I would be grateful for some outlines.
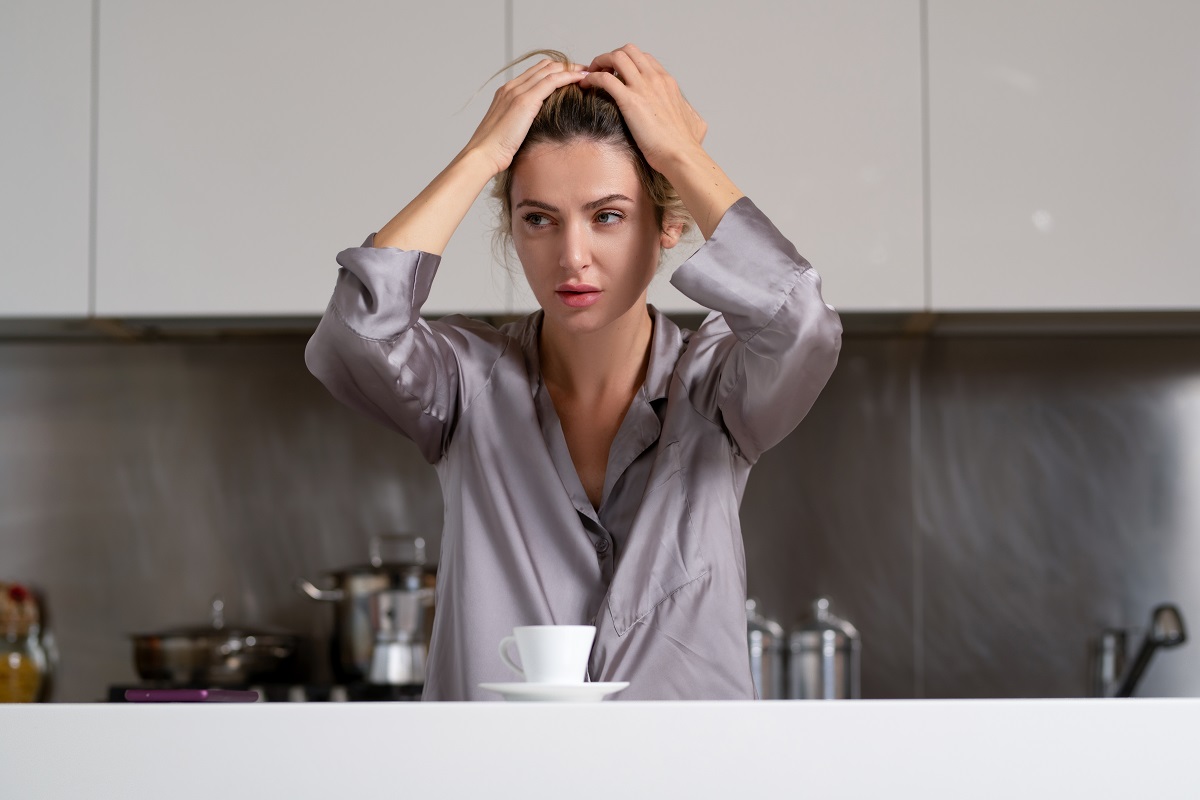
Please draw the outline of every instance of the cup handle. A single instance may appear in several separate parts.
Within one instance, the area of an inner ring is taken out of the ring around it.
[[[499,647],[499,654],[503,662],[518,675],[524,678],[525,676],[523,670],[514,663],[510,658],[507,652],[507,648],[510,643],[514,643],[516,640],[515,636],[509,635],[502,640]]]

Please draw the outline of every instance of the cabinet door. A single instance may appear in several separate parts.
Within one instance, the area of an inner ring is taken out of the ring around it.
[[[0,5],[0,105],[4,123],[0,128],[0,279],[0,317],[85,317],[89,311],[90,166],[92,91],[92,3],[88,0],[61,0],[52,4],[35,0],[5,0]]]
[[[733,180],[771,219],[823,276],[826,300],[841,310],[912,310],[925,308],[921,151],[920,14],[918,0],[868,0],[851,4],[812,1],[736,3],[620,0],[582,7],[549,0],[513,0],[514,55],[538,48],[559,49],[581,62],[630,42],[655,56],[677,79],[686,96],[709,125],[704,146]],[[651,288],[651,302],[668,311],[699,309],[666,282],[670,266]]]
[[[113,0],[103,3],[100,23],[97,314],[109,316],[175,316],[308,315],[323,312],[335,282],[337,252],[361,242],[409,202],[462,149],[490,102],[491,91],[475,92],[504,62],[504,5],[456,0],[425,4],[362,0],[334,3],[214,0],[204,3],[163,3],[156,0]],[[506,276],[492,266],[484,201],[479,201],[448,249],[426,311],[498,311],[507,302]]]
[[[1100,0],[1077,2],[930,0],[929,27],[932,306],[936,310],[999,310],[1196,309],[1200,303],[1200,84],[1200,2]]]

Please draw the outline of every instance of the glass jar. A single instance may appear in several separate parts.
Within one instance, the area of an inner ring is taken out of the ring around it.
[[[0,702],[34,702],[40,700],[49,669],[46,652],[40,641],[40,621],[36,601],[29,590],[19,584],[0,584]]]

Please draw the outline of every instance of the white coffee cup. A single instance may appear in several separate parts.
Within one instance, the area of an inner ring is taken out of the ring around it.
[[[562,684],[576,684],[584,682],[589,658],[596,630],[592,625],[534,625],[514,627],[514,634],[506,637],[500,642],[499,653],[501,658],[508,667],[531,683]],[[515,664],[507,652],[509,643],[516,641],[521,665]]]

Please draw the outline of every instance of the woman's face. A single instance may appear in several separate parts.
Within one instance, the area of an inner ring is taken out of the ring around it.
[[[595,332],[628,315],[645,314],[646,292],[658,266],[660,248],[675,246],[680,233],[660,231],[653,203],[640,182],[629,154],[618,147],[579,139],[569,143],[538,143],[525,152],[513,169],[511,195],[513,244],[533,293],[545,314],[545,323],[562,330],[578,333]]]

